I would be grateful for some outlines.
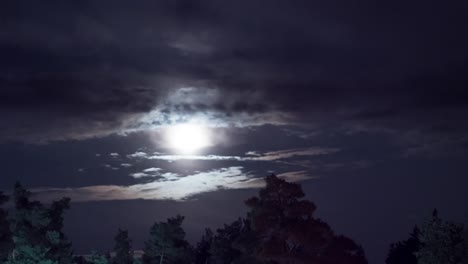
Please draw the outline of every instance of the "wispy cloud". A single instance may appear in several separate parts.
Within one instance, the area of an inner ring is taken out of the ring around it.
[[[138,172],[136,173],[132,173],[128,175],[134,178],[139,179],[137,178],[149,177],[153,176],[153,175],[142,172]]]
[[[136,152],[132,154],[127,155],[128,158],[145,158],[149,155],[148,154],[144,152],[139,151],[137,152]]]
[[[147,169],[141,172],[133,173],[129,174],[129,176],[130,176],[137,179],[139,178],[148,177],[160,177],[164,178],[168,177],[172,179],[178,176],[178,174],[174,173],[168,173],[170,172],[163,173],[159,172],[163,169],[155,168],[149,168],[151,169]]]
[[[163,170],[160,168],[153,167],[145,169],[141,172],[133,173],[129,174],[129,176],[137,179],[145,177],[155,177],[160,176],[164,177],[164,175],[169,175],[166,173],[161,173],[159,172]],[[173,174],[169,176],[172,177],[177,174]]]
[[[248,173],[243,172],[243,167],[227,167],[193,174],[182,177],[177,174],[168,172],[158,175],[161,177],[152,182],[132,185],[128,186],[106,185],[92,186],[77,188],[45,188],[32,190],[40,200],[45,200],[50,201],[65,196],[72,198],[73,201],[80,202],[102,200],[126,200],[137,199],[160,200],[173,200],[182,201],[201,193],[211,192],[223,189],[235,189],[258,188],[265,186],[262,178],[258,178]],[[282,173],[278,176],[289,181],[294,182],[311,179],[304,171]]]
[[[339,151],[339,149],[335,148],[323,148],[315,147],[317,148],[295,149],[281,150],[279,151],[267,152],[262,155],[257,157],[250,158],[248,158],[252,160],[271,161],[283,159],[286,159],[298,156],[310,156],[325,155],[335,153]]]
[[[260,154],[258,152],[254,151],[249,151],[245,153],[245,155],[250,156],[260,156]]]
[[[291,182],[295,182],[302,181],[314,178],[319,178],[317,177],[313,177],[309,175],[308,171],[304,170],[300,170],[302,171],[293,171],[282,173],[277,175],[278,177],[286,180]]]
[[[237,161],[245,160],[241,157],[237,156],[230,156],[210,155],[151,155],[153,156],[148,156],[147,159],[158,160],[172,161],[185,160],[239,160]]]
[[[104,164],[103,166],[106,168],[114,170],[119,170],[119,168],[117,167],[115,167],[109,164]]]
[[[151,167],[152,168],[148,168],[143,171],[145,172],[157,172],[163,170],[161,168]]]
[[[213,155],[166,155],[158,153],[154,155],[150,155],[144,152],[138,152],[128,155],[126,155],[130,158],[141,158],[155,160],[175,161],[182,160],[217,160],[222,161],[226,160],[243,161],[275,161],[300,156],[310,156],[325,155],[334,153],[340,150],[336,148],[328,148],[312,147],[314,148],[295,149],[291,149],[276,151],[261,153],[254,151],[250,151],[246,153],[246,156]]]

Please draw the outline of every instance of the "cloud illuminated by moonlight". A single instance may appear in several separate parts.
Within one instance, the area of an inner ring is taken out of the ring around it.
[[[31,190],[39,200],[46,201],[58,200],[62,197],[69,197],[75,202],[101,201],[112,200],[131,200],[135,199],[158,200],[171,200],[182,201],[192,197],[198,194],[225,189],[238,189],[259,188],[265,185],[262,178],[257,178],[242,171],[243,167],[227,167],[180,177],[175,174],[162,174],[162,178],[152,182],[132,185],[128,186],[108,185],[101,185],[76,188],[39,188]],[[313,178],[304,171],[281,173],[278,176],[292,182],[302,181]]]

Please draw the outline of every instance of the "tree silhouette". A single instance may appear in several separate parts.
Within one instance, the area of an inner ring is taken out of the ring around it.
[[[30,201],[31,193],[25,189],[20,184],[16,184],[14,190],[13,198],[14,196],[15,211],[12,228],[14,247],[13,251],[7,263],[12,264],[36,263],[47,264],[57,263],[64,264],[72,263],[72,256],[71,245],[66,239],[62,231],[63,225],[63,214],[65,209],[69,208],[70,199],[66,198],[53,202],[49,209],[37,201]]]
[[[468,229],[465,228],[463,236],[464,244],[464,255],[462,261],[463,264],[468,264]]]
[[[197,244],[195,251],[195,264],[207,264],[211,263],[209,262],[211,255],[210,251],[212,246],[213,240],[214,235],[211,229],[207,228],[201,239]]]
[[[233,264],[248,263],[252,264],[257,262],[255,254],[255,245],[257,241],[255,233],[252,231],[250,221],[240,218],[239,219],[230,224],[225,224],[223,228],[218,229],[215,236],[214,235],[212,246],[210,251],[211,257],[211,263],[216,264],[232,263]]]
[[[409,239],[391,245],[386,264],[390,264],[399,263],[404,264],[408,263],[413,264],[438,264],[442,263],[447,264],[468,264],[468,230],[461,224],[450,221],[446,221],[440,218],[437,210],[434,210],[431,218],[426,221],[421,225],[421,229],[415,228]]]
[[[127,230],[123,230],[119,229],[117,234],[114,239],[115,242],[114,251],[116,255],[113,259],[112,263],[117,264],[132,264],[133,262],[133,253],[131,250],[131,240],[129,239],[128,232]]]
[[[245,202],[251,209],[247,216],[251,220],[253,231],[257,234],[258,242],[256,248],[256,254],[259,259],[279,263],[339,263],[356,264],[367,263],[362,248],[348,238],[341,236],[336,236],[326,223],[313,217],[316,206],[311,202],[303,199],[304,194],[299,184],[289,183],[272,175],[266,178],[266,187],[260,190],[259,197],[250,198]]]
[[[420,232],[418,228],[414,227],[413,231],[410,235],[410,237],[406,240],[391,244],[389,252],[386,260],[386,264],[417,264],[418,262],[416,254],[420,248],[419,233]]]
[[[12,234],[11,233],[9,225],[8,216],[8,212],[1,207],[1,206],[9,200],[8,196],[4,195],[1,191],[0,193],[0,263],[6,261],[10,252],[13,248]]]
[[[181,226],[184,219],[185,218],[179,215],[169,219],[165,222],[157,222],[151,227],[150,234],[150,240],[145,243],[145,248],[143,258],[143,263],[148,264],[164,264],[169,263],[173,264],[180,263],[186,263],[190,257],[190,248],[188,243],[185,239],[185,232]]]
[[[49,254],[51,258],[57,260],[61,264],[69,264],[73,263],[72,260],[73,253],[72,248],[72,244],[67,240],[63,231],[64,211],[70,208],[70,198],[63,198],[60,200],[52,202],[51,206],[47,211],[50,222],[48,226],[47,225],[48,232],[54,232],[55,239],[51,247]]]
[[[210,251],[211,257],[211,261],[213,264],[230,263],[235,263],[235,261],[241,257],[242,252],[234,246],[235,241],[237,240],[240,234],[242,227],[242,223],[240,219],[229,225],[225,224],[223,228],[217,230],[217,233],[213,240],[212,246]]]
[[[94,251],[90,256],[86,257],[86,262],[89,264],[108,264],[109,262],[107,257],[98,253]]]
[[[418,261],[419,264],[437,264],[441,263],[450,264],[454,264],[467,263],[462,261],[468,260],[468,248],[466,248],[466,242],[464,239],[465,232],[463,225],[449,221],[445,221],[439,217],[437,210],[434,211],[431,218],[423,224],[419,237],[421,242],[421,246],[417,253]]]

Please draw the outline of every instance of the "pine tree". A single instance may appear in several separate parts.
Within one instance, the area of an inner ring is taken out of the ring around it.
[[[272,261],[278,263],[330,263],[363,264],[367,263],[363,250],[350,239],[343,236],[336,236],[330,227],[324,222],[313,217],[316,207],[312,202],[303,199],[304,194],[299,184],[289,183],[272,175],[266,178],[266,187],[259,192],[259,197],[254,197],[246,201],[247,206],[251,208],[248,216],[252,224],[252,229],[256,233],[258,241],[256,252],[257,257],[265,261]]]
[[[117,264],[132,264],[133,262],[133,253],[131,249],[131,240],[129,239],[128,232],[127,230],[123,230],[119,229],[117,234],[114,239],[115,241],[114,251],[116,255],[113,259],[112,263]]]
[[[7,260],[9,254],[13,248],[13,244],[11,231],[9,226],[10,224],[8,220],[8,212],[2,208],[1,207],[2,205],[8,201],[9,197],[0,192],[0,263],[1,263]]]
[[[66,239],[62,231],[63,225],[63,214],[65,209],[69,208],[70,199],[66,198],[53,202],[49,209],[37,201],[30,201],[31,193],[25,189],[19,184],[15,184],[14,193],[15,212],[12,227],[14,249],[9,259],[8,263],[12,264],[39,263],[56,263],[65,264],[72,263],[72,256],[71,245]]]
[[[50,251],[49,256],[53,259],[57,260],[61,264],[69,264],[73,263],[72,258],[73,254],[71,241],[70,243],[63,232],[64,211],[70,208],[70,198],[63,198],[57,201],[53,201],[49,209],[47,209],[50,222],[47,228],[50,232],[54,232],[55,236],[55,241],[54,241]]]
[[[230,224],[225,224],[223,228],[218,229],[215,236],[214,236],[210,251],[210,264],[222,264],[226,263],[237,264],[247,263],[251,264],[258,263],[255,254],[255,246],[258,241],[256,235],[251,228],[250,220],[240,218],[239,219]]]
[[[419,228],[415,227],[407,240],[402,241],[392,244],[391,244],[390,248],[389,253],[386,260],[386,264],[417,264],[417,258],[416,254],[420,247],[419,234]]]
[[[210,252],[213,241],[213,232],[208,228],[207,228],[201,239],[197,244],[195,251],[195,263],[198,264],[210,264],[209,260],[211,255]]]
[[[109,262],[107,257],[96,252],[92,252],[92,253],[90,256],[86,257],[86,262],[90,264],[108,264]]]
[[[230,224],[225,224],[223,228],[218,229],[215,236],[214,236],[210,251],[211,259],[210,263],[214,264],[235,263],[242,256],[242,252],[234,246],[236,240],[239,238],[242,227],[242,222],[240,218],[238,220]]]
[[[448,264],[459,264],[466,260],[468,252],[466,247],[466,243],[464,239],[464,235],[465,231],[463,225],[449,221],[445,221],[439,217],[437,210],[434,211],[430,220],[426,221],[422,227],[419,237],[421,242],[421,246],[416,254],[418,259],[418,264],[437,264],[441,263]]]
[[[466,228],[465,228],[463,236],[464,244],[464,250],[463,255],[462,264],[468,264],[468,229]]]
[[[188,263],[191,256],[191,249],[188,242],[185,239],[185,232],[181,226],[184,219],[185,218],[179,215],[169,219],[165,222],[157,222],[151,227],[150,234],[150,240],[145,243],[145,248],[143,258],[143,263],[148,264],[176,264]]]

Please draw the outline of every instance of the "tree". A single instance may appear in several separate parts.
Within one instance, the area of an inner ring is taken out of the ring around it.
[[[258,263],[255,254],[255,246],[258,241],[256,235],[252,230],[250,220],[240,218],[230,224],[225,224],[223,228],[217,229],[216,234],[213,238],[213,240],[210,251],[210,263],[215,264],[219,264],[230,263],[234,264],[247,263],[251,264]]]
[[[50,221],[49,225],[47,226],[48,232],[54,232],[55,236],[49,255],[53,259],[57,260],[61,264],[69,264],[73,263],[72,258],[73,254],[71,241],[70,243],[63,232],[64,223],[63,225],[64,217],[64,211],[70,208],[70,198],[63,198],[57,201],[53,201],[49,209],[45,209],[47,210]]]
[[[362,264],[367,263],[362,248],[350,239],[343,236],[336,236],[326,223],[313,217],[316,207],[314,203],[304,199],[304,194],[299,184],[289,183],[272,175],[265,178],[267,186],[259,191],[259,197],[254,197],[247,200],[246,205],[251,209],[248,215],[253,230],[258,240],[256,248],[256,255],[260,260],[281,263],[333,263]]]
[[[90,264],[108,264],[109,262],[107,257],[103,255],[99,254],[96,252],[92,252],[92,254],[90,256],[86,257],[86,262]]]
[[[420,248],[419,233],[419,228],[415,227],[407,240],[401,241],[391,244],[389,252],[386,260],[386,264],[417,264],[418,262],[416,254]]]
[[[9,197],[0,192],[0,263],[1,263],[7,260],[9,254],[13,248],[12,234],[11,233],[9,226],[10,225],[8,219],[8,212],[2,208],[1,207],[2,205],[8,201]]]
[[[157,222],[151,227],[150,234],[150,239],[145,244],[145,248],[143,258],[143,263],[148,264],[187,263],[190,258],[191,250],[189,244],[185,239],[185,232],[181,226],[184,219],[184,217],[179,215],[175,217],[170,218],[165,222]]]
[[[211,262],[209,262],[211,255],[210,251],[213,241],[213,233],[211,229],[207,228],[201,239],[197,244],[195,251],[195,264],[208,264]]]
[[[114,239],[115,243],[114,250],[115,254],[116,254],[112,262],[115,264],[132,264],[133,262],[133,253],[131,250],[131,241],[128,236],[128,231],[119,229],[117,234]]]
[[[468,250],[466,247],[466,242],[464,236],[465,231],[463,225],[449,221],[445,221],[439,217],[437,210],[433,211],[432,218],[425,222],[421,229],[419,237],[421,242],[421,246],[416,254],[418,259],[418,264],[437,264],[441,263],[448,264],[459,264],[466,260],[468,255]]]
[[[64,210],[69,208],[70,199],[64,198],[58,201],[54,201],[49,208],[45,207],[39,201],[30,201],[31,193],[25,189],[20,184],[16,184],[13,193],[15,208],[15,212],[12,225],[12,233],[14,245],[14,249],[7,263],[13,264],[14,263],[39,263],[43,264],[56,263],[65,264],[72,263],[72,256],[71,245],[66,239],[62,231],[63,225],[63,216]]]
[[[216,234],[213,239],[212,245],[210,251],[211,263],[216,264],[233,263],[241,257],[242,252],[234,246],[236,241],[240,235],[242,227],[242,222],[240,218],[238,220],[228,225],[225,223],[224,228],[218,229]]]
[[[468,264],[468,229],[465,228],[464,234],[463,238],[464,236],[464,256],[462,260],[462,263],[464,264]]]

